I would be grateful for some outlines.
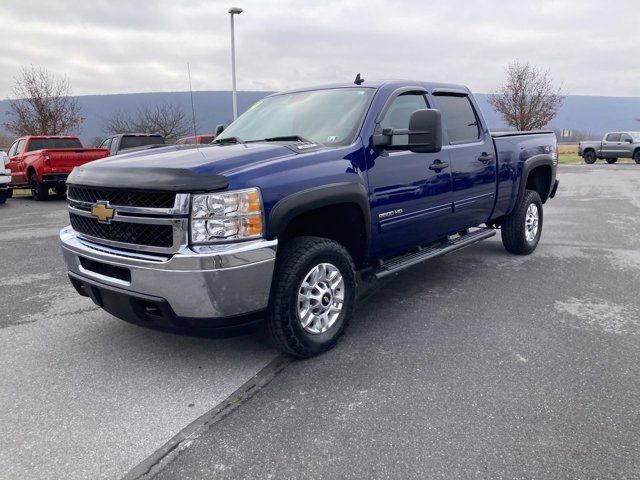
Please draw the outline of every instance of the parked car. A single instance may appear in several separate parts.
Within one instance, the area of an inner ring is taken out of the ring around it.
[[[29,188],[36,200],[44,200],[49,196],[49,191],[52,187],[58,196],[64,195],[66,191],[65,181],[73,168],[107,156],[109,151],[101,149],[83,147],[79,138],[74,136],[25,136],[14,141],[8,152],[9,162],[12,178],[10,188]]]
[[[100,147],[109,150],[111,156],[123,153],[154,148],[165,145],[165,140],[163,136],[156,134],[134,133],[127,133],[110,136],[103,141]]]
[[[4,204],[9,196],[9,190],[8,186],[11,180],[11,172],[9,168],[7,168],[9,164],[9,159],[5,151],[0,151],[0,204]]]
[[[285,353],[307,358],[333,347],[343,333],[353,312],[358,274],[367,281],[388,277],[420,262],[454,251],[494,236],[500,227],[504,248],[513,254],[531,254],[540,241],[543,224],[543,204],[556,193],[557,147],[554,132],[516,132],[491,134],[470,91],[462,86],[414,81],[384,81],[300,89],[269,95],[236,120],[207,149],[187,150],[176,147],[159,152],[142,152],[77,168],[69,178],[69,211],[71,224],[59,233],[70,279],[76,290],[116,317],[146,326],[184,331],[204,327],[217,328],[264,320],[275,344]]]
[[[584,141],[579,143],[579,155],[583,157],[585,163],[592,164],[596,162],[596,159],[605,159],[607,163],[612,164],[617,162],[618,158],[633,158],[636,164],[640,164],[640,132],[610,132],[604,135],[603,141]]]
[[[178,145],[187,144],[209,144],[215,139],[215,135],[211,134],[205,134],[203,135],[191,136],[178,139],[175,143]]]

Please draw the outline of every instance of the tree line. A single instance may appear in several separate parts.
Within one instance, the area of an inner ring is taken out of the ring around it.
[[[61,135],[79,131],[84,120],[78,98],[72,96],[71,86],[67,78],[54,75],[41,67],[31,66],[22,68],[12,89],[8,117],[3,127],[14,136],[35,135]],[[560,87],[556,86],[548,70],[542,70],[528,63],[514,61],[507,66],[505,82],[490,97],[489,102],[502,117],[506,125],[517,130],[531,130],[543,128],[555,117],[564,100],[564,96]],[[164,103],[159,105],[139,107],[135,112],[118,111],[102,122],[105,135],[133,132],[139,133],[162,134],[169,143],[194,132],[191,120],[180,106],[172,103]],[[4,147],[9,138],[0,134],[0,148]],[[92,143],[99,143],[101,139],[95,138]]]

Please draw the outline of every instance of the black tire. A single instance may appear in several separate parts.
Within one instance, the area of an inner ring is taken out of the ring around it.
[[[596,161],[596,157],[595,152],[591,151],[588,151],[584,153],[583,158],[586,164],[594,164]]]
[[[7,191],[7,198],[12,198],[13,196],[13,190],[12,188],[8,188]]]
[[[606,162],[609,164],[615,164],[618,160],[618,158],[606,158]]]
[[[9,196],[9,192],[10,190],[6,188],[2,188],[1,190],[0,188],[0,204],[4,204]]]
[[[31,191],[33,198],[37,201],[45,201],[48,197],[48,192],[49,188],[39,182],[36,174],[32,174],[29,178],[29,187]]]
[[[281,351],[299,358],[307,358],[324,352],[334,347],[344,332],[352,315],[356,291],[356,279],[355,268],[352,258],[344,247],[335,241],[318,237],[297,237],[286,243],[278,254],[267,313],[266,326],[273,343]],[[300,288],[308,273],[316,266],[323,263],[329,263],[337,268],[344,281],[344,297],[341,310],[335,322],[324,333],[310,333],[304,329],[298,315]]]
[[[633,159],[634,160],[636,164],[640,164],[640,150],[636,150],[638,151],[634,152]]]
[[[508,252],[521,255],[527,255],[533,252],[536,248],[539,242],[541,236],[543,224],[543,214],[542,203],[539,194],[533,190],[526,190],[521,203],[513,212],[506,217],[501,224],[501,233],[503,245]],[[534,238],[528,240],[526,235],[527,227],[527,213],[531,205],[535,205],[538,213],[537,231]]]
[[[54,191],[56,198],[63,198],[67,191],[67,187],[66,184],[58,184],[54,187]]]

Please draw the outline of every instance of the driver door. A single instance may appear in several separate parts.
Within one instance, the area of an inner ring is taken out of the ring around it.
[[[19,139],[14,142],[8,151],[9,163],[9,169],[11,170],[12,180],[12,184],[25,184],[27,181],[25,174],[22,167],[22,150],[24,149],[25,139]]]
[[[446,234],[447,222],[452,212],[452,185],[451,172],[448,166],[448,154],[446,150],[436,153],[420,153],[407,150],[386,150],[373,153],[373,166],[368,170],[369,192],[372,215],[373,237],[371,255],[375,257],[392,255],[436,240]],[[425,92],[418,90],[400,93],[389,104],[379,123],[379,128],[407,129],[411,115],[414,111],[429,108]],[[393,136],[393,146],[408,145],[408,136]]]

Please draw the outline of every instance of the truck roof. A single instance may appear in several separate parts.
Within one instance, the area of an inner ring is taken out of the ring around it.
[[[379,80],[365,80],[361,85],[357,85],[352,82],[331,84],[318,85],[282,91],[271,95],[276,95],[325,89],[340,88],[366,88],[379,89],[385,87],[396,88],[400,88],[408,86],[415,86],[422,87],[429,91],[436,89],[446,89],[462,91],[471,94],[470,90],[465,86],[457,84],[444,83],[440,82],[432,82],[398,79],[383,79]]]
[[[136,137],[148,137],[152,136],[157,137],[161,137],[162,135],[158,133],[151,134],[149,133],[123,133],[119,134],[111,135],[111,136],[107,138],[123,137],[135,136]]]
[[[78,139],[79,137],[71,135],[26,135],[22,137],[19,138],[40,139]]]

